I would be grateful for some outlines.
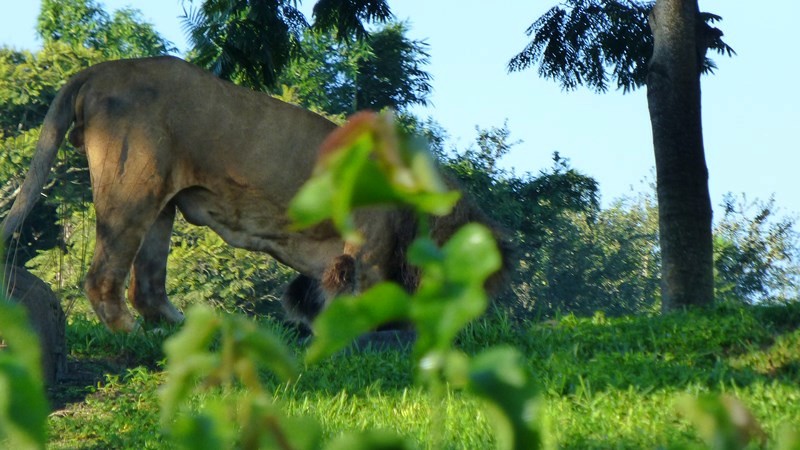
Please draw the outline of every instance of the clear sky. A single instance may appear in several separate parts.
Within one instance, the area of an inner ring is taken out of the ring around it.
[[[527,44],[526,28],[558,0],[529,1],[515,0],[492,2],[473,0],[388,0],[397,19],[409,21],[411,38],[427,40],[432,60],[428,70],[434,76],[432,106],[415,110],[420,116],[433,116],[448,132],[454,145],[464,149],[475,137],[475,126],[500,126],[506,118],[514,140],[523,140],[503,162],[518,173],[537,172],[549,166],[554,150],[571,159],[573,166],[598,180],[605,204],[620,196],[647,189],[643,181],[652,177],[654,160],[645,92],[595,94],[585,89],[564,93],[555,82],[539,79],[535,71],[507,74],[506,62]],[[719,68],[717,74],[703,78],[703,110],[706,154],[709,168],[712,201],[717,211],[725,192],[745,193],[749,199],[767,199],[773,193],[784,214],[800,215],[800,146],[795,136],[800,128],[800,92],[797,81],[800,64],[793,53],[800,3],[792,0],[753,2],[737,0],[700,0],[700,9],[721,15],[725,39],[739,54],[731,58],[714,55]],[[29,0],[0,0],[0,45],[33,50],[39,48],[34,29],[40,1]],[[183,52],[188,48],[181,26],[182,4],[181,0],[99,0],[110,11],[129,5],[141,10],[145,19]],[[309,11],[315,1],[304,0],[302,10]]]

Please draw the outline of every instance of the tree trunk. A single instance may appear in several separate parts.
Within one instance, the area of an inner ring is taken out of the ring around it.
[[[650,16],[650,25],[654,35],[654,52],[650,63],[647,81],[648,102],[652,127],[656,162],[660,241],[662,257],[662,310],[668,311],[690,306],[712,304],[714,295],[712,233],[712,214],[703,144],[701,112],[700,67],[706,52],[704,30],[696,0],[658,0]]]

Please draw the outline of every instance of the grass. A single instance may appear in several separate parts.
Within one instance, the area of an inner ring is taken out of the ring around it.
[[[693,426],[677,412],[676,405],[685,397],[713,393],[730,394],[743,402],[773,442],[787,425],[800,424],[800,303],[786,306],[739,307],[721,306],[714,309],[655,316],[577,318],[571,315],[547,322],[514,324],[502,314],[492,315],[469,326],[459,337],[458,347],[470,354],[492,345],[511,344],[522,350],[542,392],[541,413],[549,442],[561,448],[702,448],[702,442]],[[343,353],[304,370],[299,380],[291,385],[270,382],[274,397],[286,415],[311,418],[320,424],[326,442],[345,432],[369,429],[391,430],[409,438],[423,448],[491,448],[495,445],[486,406],[465,393],[448,391],[440,402],[414,384],[413,366],[407,351],[389,350]],[[131,336],[111,335],[93,321],[75,318],[67,325],[72,368],[91,367],[96,378],[83,387],[76,383],[50,391],[59,407],[50,417],[50,448],[170,448],[169,439],[160,432],[157,388],[166,379],[162,370],[161,334]],[[193,401],[199,406],[227,393],[220,392],[201,395]],[[293,335],[272,322],[266,322],[288,338]]]

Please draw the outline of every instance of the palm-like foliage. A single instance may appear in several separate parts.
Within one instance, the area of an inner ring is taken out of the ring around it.
[[[222,78],[233,80],[256,89],[266,90],[275,86],[279,75],[293,57],[301,53],[301,40],[303,31],[309,26],[307,19],[297,8],[297,0],[205,0],[197,7],[191,7],[184,13],[184,26],[193,47],[192,55],[194,62],[210,70]],[[319,0],[314,8],[315,26],[322,31],[336,31],[338,38],[343,41],[367,37],[364,22],[385,21],[392,17],[386,0]]]
[[[611,79],[616,81],[617,87],[626,92],[643,86],[646,80],[649,59],[653,52],[653,36],[648,23],[648,17],[655,3],[627,0],[569,0],[550,9],[525,31],[533,39],[522,52],[513,57],[508,65],[509,71],[520,71],[539,64],[538,72],[541,77],[557,80],[564,89],[571,90],[583,84],[599,92],[607,91]],[[708,13],[701,13],[702,22],[698,27],[708,48],[722,54],[732,55],[735,51],[722,40],[722,31],[710,25],[721,20],[720,16]],[[712,72],[716,67],[713,61],[705,56],[706,48],[702,48],[702,73]]]
[[[364,22],[386,22],[392,18],[392,14],[386,0],[318,0],[313,9],[313,14],[315,21],[315,27],[325,31],[336,30],[338,40],[345,40],[353,36],[360,40],[368,35],[364,26]]]
[[[309,25],[302,13],[294,7],[295,2],[278,0],[208,0],[196,8],[191,8],[184,14],[184,27],[194,48],[192,54],[195,63],[209,69],[222,78],[235,80],[257,89],[265,89],[274,85],[277,75],[299,49],[299,43],[302,30]]]

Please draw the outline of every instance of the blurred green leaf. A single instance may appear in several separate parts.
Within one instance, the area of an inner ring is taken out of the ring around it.
[[[500,267],[501,263],[499,252],[490,231],[484,225],[470,224],[459,229],[440,251],[430,239],[419,239],[414,242],[409,250],[409,261],[422,268],[422,276],[419,288],[413,299],[411,315],[418,328],[419,334],[415,350],[417,356],[421,357],[433,349],[444,351],[451,347],[456,335],[465,325],[479,316],[485,311],[488,301],[483,285],[486,279]]]
[[[322,435],[318,423],[304,418],[288,418],[283,416],[280,410],[265,393],[255,394],[248,391],[242,391],[222,397],[212,397],[201,407],[202,413],[179,416],[172,428],[172,434],[177,444],[186,449],[207,449],[250,448],[309,450],[320,448]]]
[[[312,226],[326,219],[331,218],[333,214],[332,201],[334,190],[333,176],[329,173],[325,173],[318,176],[314,176],[305,183],[298,193],[293,199],[289,207],[288,214],[297,228],[304,228]]]
[[[0,442],[7,444],[8,448],[35,449],[44,448],[46,440],[46,421],[49,410],[43,387],[40,358],[41,353],[37,336],[29,327],[27,317],[22,307],[10,304],[0,296],[0,342],[4,341],[8,348],[0,349]]]
[[[220,327],[220,321],[211,308],[199,304],[187,311],[186,320],[181,331],[173,336],[163,344],[167,360],[168,379],[159,392],[162,412],[162,424],[167,426],[178,410],[181,403],[186,400],[194,386],[197,379],[213,371],[219,364],[220,356],[209,352],[208,348]]]
[[[268,369],[285,380],[295,378],[299,371],[297,362],[284,343],[254,322],[237,315],[219,316],[208,306],[194,306],[187,314],[184,328],[164,344],[168,362],[168,379],[161,391],[162,419],[165,427],[194,389],[198,380],[206,379],[205,386],[232,384],[236,378],[256,396],[262,391],[258,373],[259,366]],[[219,350],[212,351],[211,346],[219,338]]]
[[[321,448],[322,440],[322,432],[318,423],[311,419],[302,417],[285,417],[282,413],[279,406],[271,402],[267,396],[263,395],[254,399],[250,398],[251,410],[247,418],[246,429],[242,447],[247,448],[274,449],[313,450]]]
[[[187,311],[186,320],[180,332],[170,338],[165,344],[165,352],[167,356],[171,361],[176,363],[197,353],[207,350],[220,326],[221,322],[219,318],[212,308],[204,305],[196,305]]]
[[[748,448],[754,443],[765,444],[767,437],[760,425],[750,411],[737,399],[730,396],[709,394],[695,398],[687,395],[678,401],[677,406],[678,411],[694,425],[700,436],[712,450],[732,450]]]
[[[201,448],[208,449],[218,449],[233,448],[236,440],[236,427],[229,417],[228,407],[219,399],[208,402],[202,406],[202,413],[184,414],[179,415],[170,429],[170,433],[173,440],[180,447],[188,450]]]
[[[22,306],[8,302],[0,295],[0,340],[4,340],[8,346],[7,353],[0,353],[0,355],[12,356],[20,365],[33,374],[41,373],[41,351],[37,336],[30,327],[26,311]]]
[[[237,345],[241,348],[240,357],[252,361],[274,373],[282,380],[291,380],[296,378],[300,372],[297,361],[286,345],[278,337],[264,329],[259,327],[256,322],[240,316],[234,316],[230,318],[229,325],[238,335]]]
[[[475,357],[471,363],[469,379],[469,389],[493,406],[495,428],[500,448],[517,449],[536,449],[543,447],[542,432],[538,427],[541,420],[539,416],[540,402],[537,389],[525,367],[522,356],[516,349],[509,347],[494,347]]]
[[[449,278],[460,283],[482,286],[486,279],[501,268],[502,263],[500,254],[491,231],[485,226],[473,223],[465,226],[452,236],[443,248],[445,256],[445,269]]]
[[[340,350],[345,347],[361,334],[374,330],[379,326],[388,322],[407,318],[411,301],[410,295],[397,285],[393,283],[380,283],[358,296],[344,296],[335,298],[326,309],[314,322],[315,338],[306,355],[306,362],[312,364]]]
[[[778,438],[775,447],[776,450],[796,450],[800,449],[800,430],[796,429],[796,424],[793,426],[785,422],[780,428],[778,432]]]
[[[385,431],[368,431],[358,434],[348,434],[338,438],[326,446],[324,450],[411,450],[415,448],[411,443],[399,436],[391,432]]]
[[[448,191],[438,172],[435,162],[425,147],[417,143],[412,146],[409,139],[400,139],[400,131],[394,122],[391,114],[379,114],[364,112],[356,115],[341,128],[333,132],[325,143],[313,175],[289,205],[289,215],[296,228],[306,228],[329,218],[347,241],[358,242],[362,239],[352,218],[352,210],[359,207],[390,204],[411,206],[419,212],[443,215],[448,213],[460,197],[460,192]]]

